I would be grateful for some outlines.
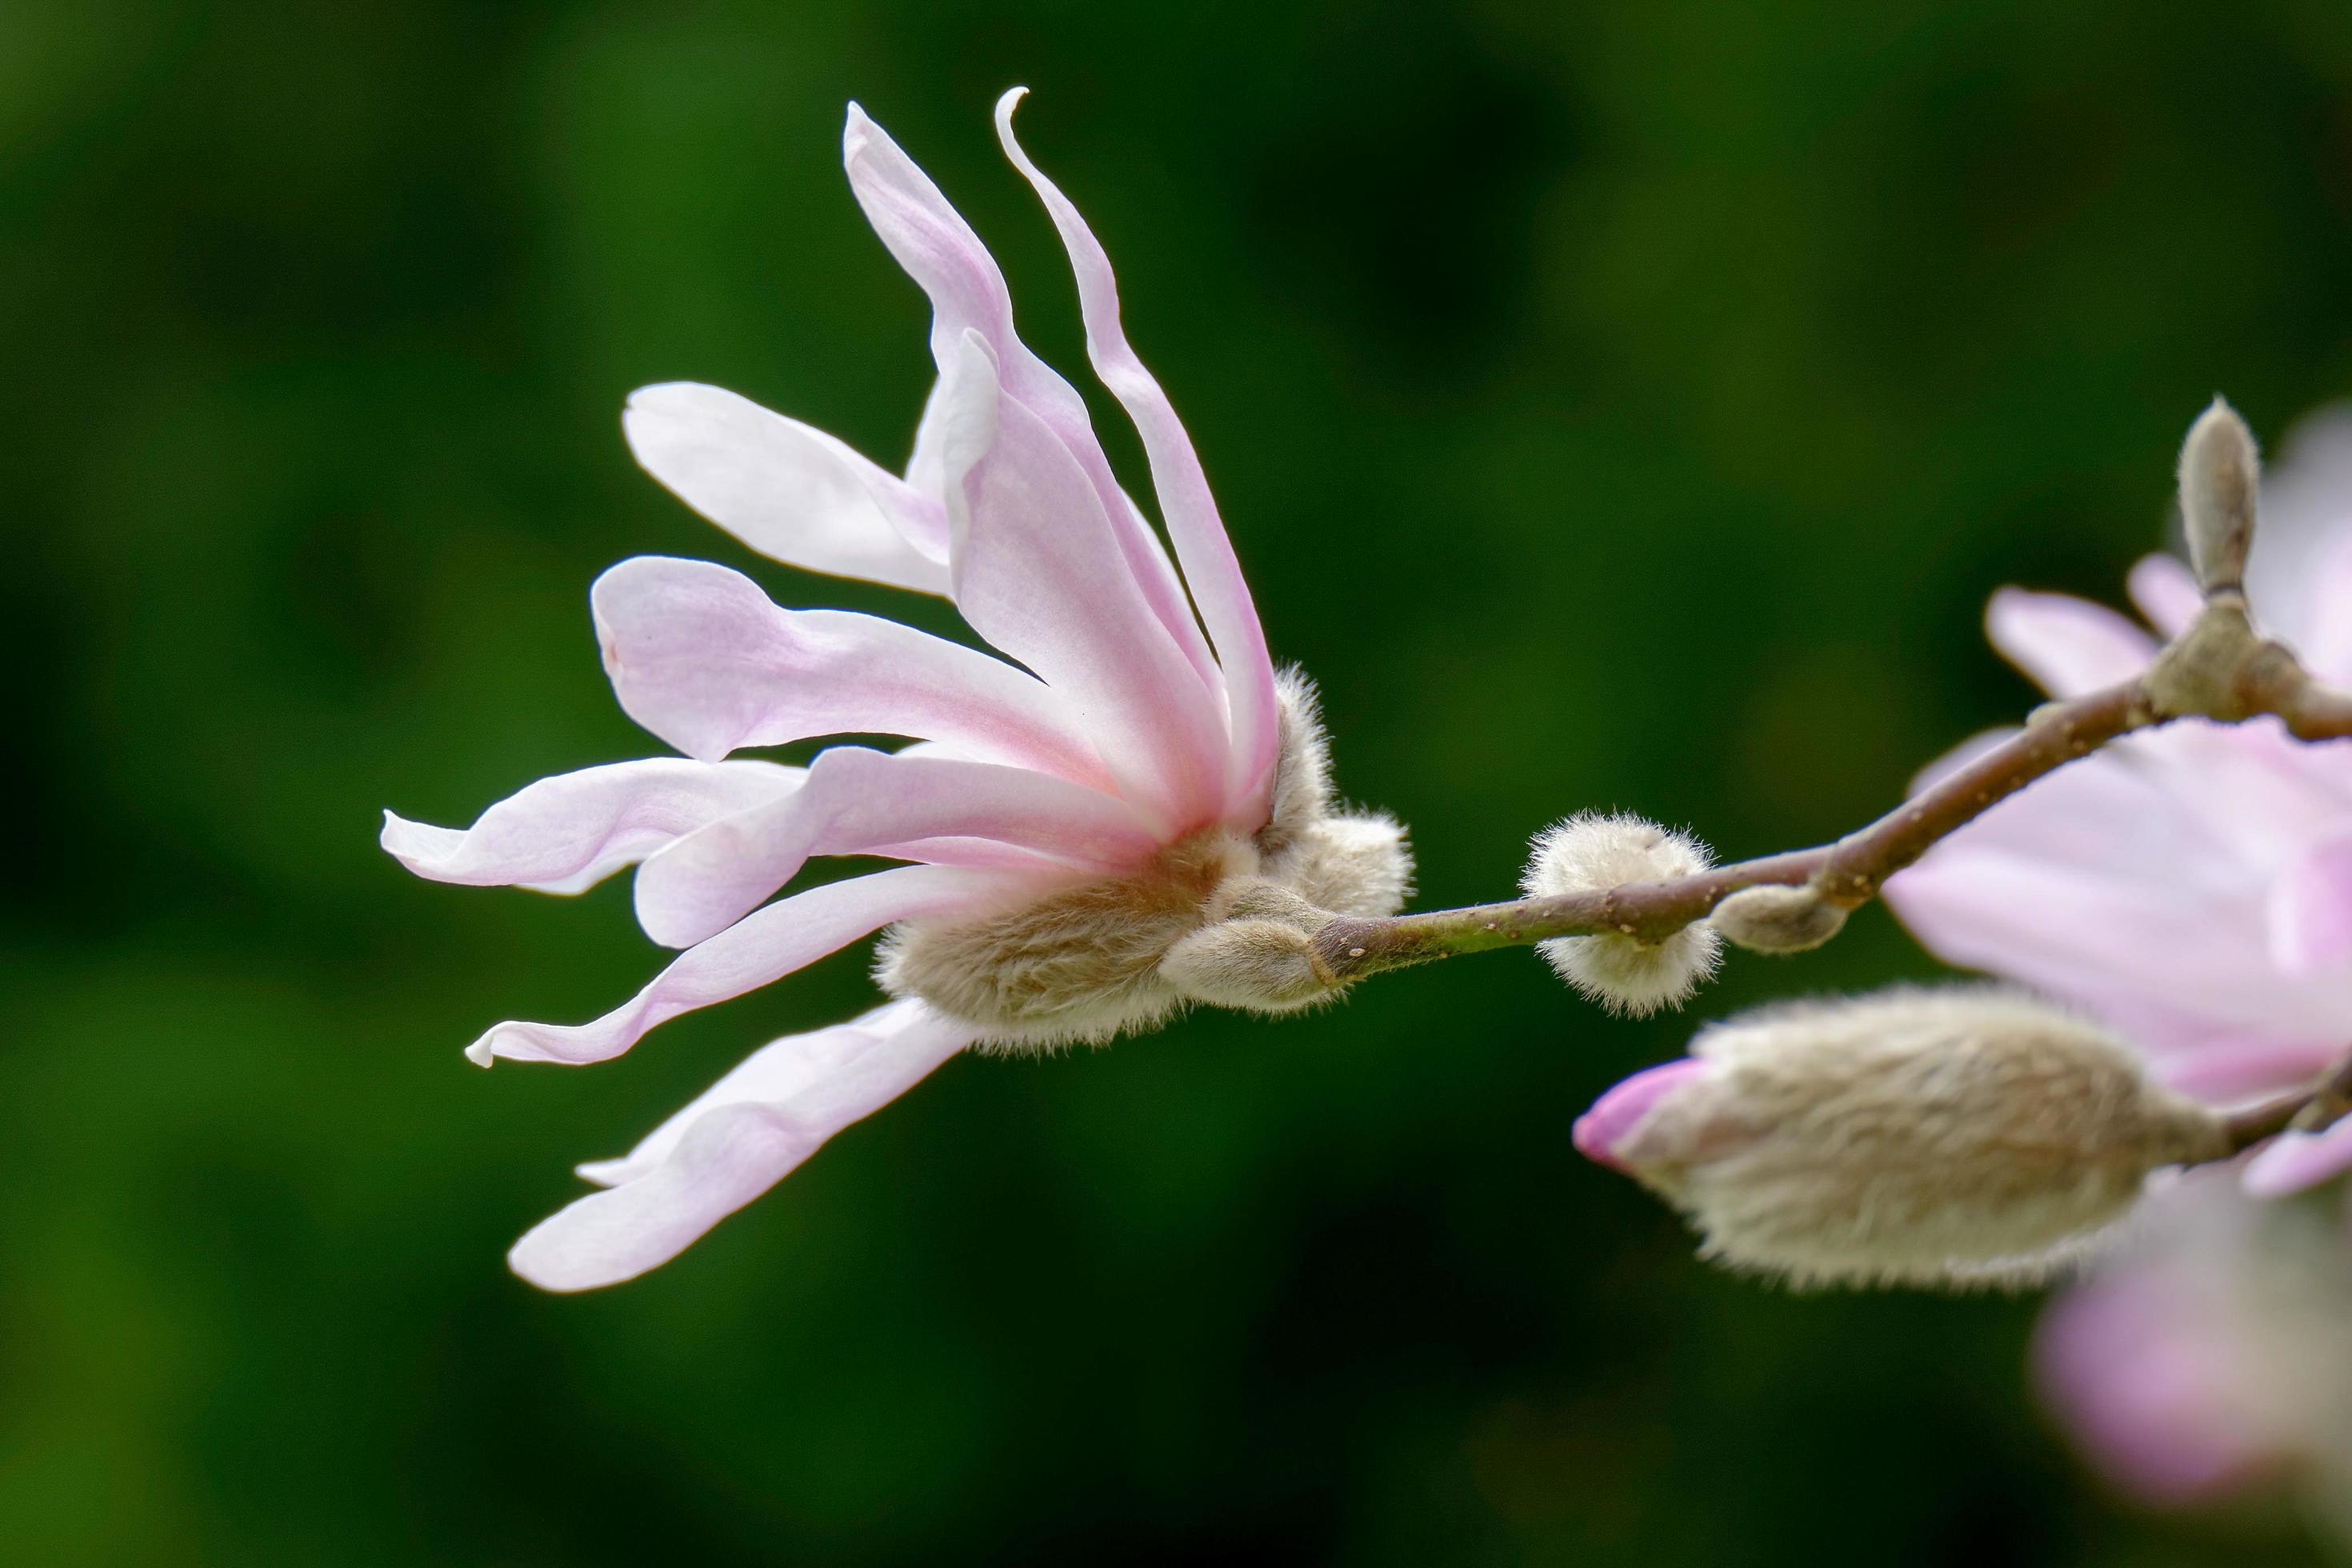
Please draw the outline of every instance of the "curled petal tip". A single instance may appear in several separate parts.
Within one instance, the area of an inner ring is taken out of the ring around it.
[[[994,111],[1000,121],[1008,121],[1016,106],[1028,93],[1030,89],[1024,86],[1016,85],[1007,89],[1000,97],[995,105]]]
[[[496,1058],[495,1041],[497,1031],[493,1030],[468,1045],[465,1049],[464,1055],[473,1064],[487,1069],[492,1066]]]
[[[1669,1091],[1703,1068],[1702,1062],[1685,1058],[1639,1072],[1611,1088],[1572,1125],[1571,1137],[1575,1148],[1591,1160],[1621,1171],[1629,1169],[1615,1153],[1651,1109]]]

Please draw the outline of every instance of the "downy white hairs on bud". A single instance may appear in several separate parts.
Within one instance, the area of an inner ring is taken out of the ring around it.
[[[1712,863],[1709,851],[1696,841],[1635,815],[1584,812],[1547,828],[1536,837],[1521,887],[1532,897],[1605,890],[1623,884],[1669,879],[1701,872]],[[1614,1013],[1642,1016],[1681,1003],[1715,973],[1720,960],[1720,939],[1703,922],[1696,922],[1658,942],[1645,942],[1629,933],[1610,932],[1549,939],[1538,944],[1538,952],[1572,988]]]
[[[1709,918],[1709,925],[1729,942],[1749,951],[1767,953],[1795,953],[1819,947],[1839,933],[1847,919],[1847,910],[1812,887],[1766,884],[1738,890],[1719,901]]]
[[[1334,998],[1342,987],[1315,954],[1311,936],[1337,915],[1387,916],[1401,909],[1410,889],[1412,865],[1402,826],[1384,816],[1337,810],[1328,782],[1328,747],[1310,684],[1292,670],[1279,677],[1281,738],[1268,824],[1251,837],[1213,827],[1172,845],[1136,875],[1083,881],[974,917],[899,922],[887,932],[877,952],[877,981],[895,996],[919,996],[945,1014],[984,1030],[980,1047],[1003,1050],[1093,1044],[1158,1025],[1193,1002],[1275,1014]]]
[[[2194,572],[2205,595],[2241,589],[2256,523],[2260,469],[2257,447],[2249,427],[2226,401],[2218,396],[2189,429],[2180,452],[2178,474],[2179,502]]]
[[[1979,1285],[2031,1282],[2066,1262],[2131,1207],[2150,1171],[2227,1155],[2231,1141],[2217,1113],[2151,1081],[2134,1048],[2090,1022],[2024,994],[1990,987],[1899,988],[1865,997],[1777,1005],[1706,1027],[1694,1040],[1691,1057],[1625,1080],[1599,1101],[1576,1128],[1580,1151],[1632,1173],[1685,1212],[1703,1236],[1702,1255],[1734,1267],[1781,1276],[1799,1287],[1829,1284]]]

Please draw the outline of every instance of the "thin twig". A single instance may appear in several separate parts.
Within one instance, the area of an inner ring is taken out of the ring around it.
[[[2352,696],[2315,680],[2287,648],[2253,637],[2240,594],[2224,590],[2141,678],[2036,710],[2021,731],[1946,775],[1895,810],[1835,843],[1738,862],[1681,879],[1384,918],[1339,917],[1316,934],[1317,957],[1335,984],[1451,956],[1566,936],[1615,932],[1654,943],[1707,916],[1723,898],[1744,888],[1766,884],[1811,885],[1826,900],[1849,910],[1875,898],[1886,879],[1994,805],[2049,773],[2120,738],[2189,716],[2234,722],[2270,714],[2306,742],[2352,737]]]

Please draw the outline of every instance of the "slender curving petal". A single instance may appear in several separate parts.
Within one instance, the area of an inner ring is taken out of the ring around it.
[[[971,1041],[972,1032],[914,1003],[895,1003],[849,1025],[779,1040],[763,1048],[646,1140],[625,1160],[582,1167],[583,1175],[613,1184],[610,1190],[581,1198],[528,1232],[509,1253],[509,1267],[526,1280],[549,1290],[573,1291],[618,1283],[667,1261],[721,1220],[775,1185],[839,1131],[899,1097]]]
[[[948,583],[946,523],[940,504],[828,436],[719,388],[688,382],[645,386],[631,395],[623,416],[624,433],[640,466],[695,510],[761,554],[812,571],[873,581],[925,593],[945,594]]]
[[[1102,521],[1101,502],[1067,451],[1032,409],[1002,393],[990,348],[978,333],[968,333],[950,369],[953,403],[971,435],[950,442],[946,455],[950,526],[956,535],[954,596],[962,615],[989,643],[1027,666],[1075,705],[1123,797],[1160,816],[1179,834],[1217,820],[1222,814],[1227,740],[1223,721],[1192,671],[1154,623]]]
[[[1117,797],[1032,771],[936,755],[897,756],[860,747],[836,747],[819,754],[788,810],[754,809],[708,826],[666,847],[641,869],[635,892],[639,922],[656,942],[682,947],[722,931],[782,886],[814,855],[872,853],[929,840],[982,839],[1037,852],[1066,867],[1098,874],[1133,869],[1149,860],[1161,843],[1151,825]]]
[[[1221,691],[1222,678],[1164,548],[1122,492],[1096,437],[1082,396],[1021,342],[1014,330],[1009,291],[991,253],[939,190],[886,132],[852,102],[844,126],[844,162],[855,195],[880,240],[933,304],[931,347],[942,377],[927,404],[907,474],[911,486],[944,500],[949,488],[941,456],[953,414],[950,367],[966,331],[977,331],[988,344],[1007,394],[1035,412],[1085,474],[1143,601],[1210,693]]]
[[[678,956],[623,1006],[588,1024],[570,1026],[509,1020],[494,1026],[466,1048],[468,1058],[486,1068],[497,1058],[580,1065],[621,1056],[648,1031],[673,1017],[760,989],[895,921],[984,905],[1011,886],[1004,874],[941,867],[901,867],[818,887],[776,902]]]
[[[623,709],[655,735],[696,757],[712,761],[734,750],[837,733],[895,733],[946,742],[972,758],[1037,770],[1101,789],[1114,786],[1067,703],[1034,677],[1003,661],[887,619],[843,611],[782,609],[751,578],[709,562],[638,556],[600,575],[590,595],[604,663]]]
[[[2352,834],[2312,846],[2294,857],[2283,869],[2268,893],[2266,910],[2271,956],[2281,971],[2292,976],[2343,967],[2352,960]]]
[[[1986,619],[1988,637],[2001,654],[2056,698],[2073,697],[2135,678],[2152,661],[2158,648],[2148,634],[2115,611],[2069,595],[2003,588],[1989,603]]]
[[[385,811],[380,844],[412,872],[427,879],[478,886],[518,885],[550,893],[575,894],[701,826],[789,795],[799,787],[806,770],[753,761],[714,763],[667,758],[608,764],[542,779],[488,808],[471,827],[461,830],[413,822]]]
[[[2127,577],[2127,590],[2136,606],[2155,628],[2168,640],[2185,631],[2203,607],[2202,594],[2189,567],[2172,555],[2158,553],[2144,557],[2133,566]]]
[[[1017,87],[1000,98],[994,114],[1003,148],[1045,204],[1065,245],[1076,279],[1090,360],[1104,384],[1126,408],[1144,446],[1169,534],[1223,668],[1227,687],[1233,738],[1227,820],[1242,831],[1254,831],[1265,823],[1278,742],[1278,713],[1273,671],[1258,616],[1195,451],[1165,393],[1131,348],[1121,325],[1116,279],[1107,254],[1071,202],[1026,156],[1013,131],[1013,111],[1027,89]]]
[[[2269,1142],[2245,1166],[2242,1178],[2246,1194],[2256,1198],[2273,1199],[2294,1195],[2352,1170],[2352,1119],[2346,1119],[2315,1134],[2290,1130]]]

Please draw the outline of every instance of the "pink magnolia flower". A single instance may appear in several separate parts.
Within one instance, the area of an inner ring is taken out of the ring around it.
[[[2044,1400],[2070,1429],[2094,1466],[2116,1486],[2158,1507],[2194,1507],[2263,1488],[2301,1484],[2341,1516],[2352,1471],[2352,1323],[2344,1308],[2352,1289],[2352,1255],[2341,1225],[2315,1211],[2254,1202],[2224,1180],[2194,1174],[2152,1199],[2133,1245],[2053,1304],[2037,1329],[2033,1361]]]
[[[688,950],[625,1005],[584,1026],[502,1022],[467,1048],[470,1058],[587,1063],[617,1056],[666,1019],[742,994],[888,926],[878,978],[896,998],[851,1023],[770,1043],[620,1159],[579,1167],[604,1187],[538,1226],[509,1254],[519,1274],[555,1290],[614,1283],[661,1263],[791,1171],[837,1130],[881,1107],[964,1047],[1100,1042],[1198,1000],[1276,1012],[1328,995],[1306,938],[1334,913],[1392,913],[1410,877],[1401,830],[1387,818],[1333,811],[1308,689],[1272,668],[1259,621],[1196,456],[1167,397],[1126,342],[1108,258],[1070,203],[1026,158],[1011,130],[1017,89],[996,107],[1003,148],[1043,200],[1075,268],[1090,360],[1139,433],[1175,561],[1114,476],[1078,395],[1015,336],[1005,280],[977,237],[901,150],[852,104],[843,146],[851,188],[885,247],[929,297],[938,374],[901,478],[829,437],[712,386],[656,384],[631,396],[623,425],[638,461],[688,504],[763,555],[801,567],[945,596],[1003,659],[869,615],[778,608],[748,577],[709,563],[654,557],[623,562],[596,581],[591,598],[605,665],[625,710],[686,756],[624,763],[539,781],[457,831],[387,817],[382,842],[413,871],[434,879],[576,892],[632,864],[639,922],[654,940]],[[737,751],[840,733],[909,736],[906,748],[831,747],[803,768],[729,758]],[[914,862],[772,899],[815,856],[877,856]]]
[[[1887,885],[1885,898],[1922,942],[1948,962],[2008,976],[2093,1010],[2141,1044],[2174,1085],[2210,1100],[2236,1099],[2305,1083],[2352,1047],[2352,744],[2297,742],[2267,720],[2232,727],[2189,720],[2109,747],[2046,778],[1945,841]],[[2261,532],[2247,586],[2257,616],[2324,677],[2352,681],[2352,409],[2315,416],[2297,432],[2263,488]],[[2150,632],[2118,613],[2069,596],[2005,589],[1990,602],[1987,627],[1997,648],[2056,697],[2072,696],[2135,676],[2157,652]],[[2273,1195],[2309,1185],[2352,1165],[2352,1123],[2318,1137],[2289,1133],[2259,1154],[2245,1173],[2250,1190]],[[2194,616],[2200,600],[2184,565],[2163,554],[2144,559],[2130,574],[2131,596],[2154,627],[2170,635]]]

